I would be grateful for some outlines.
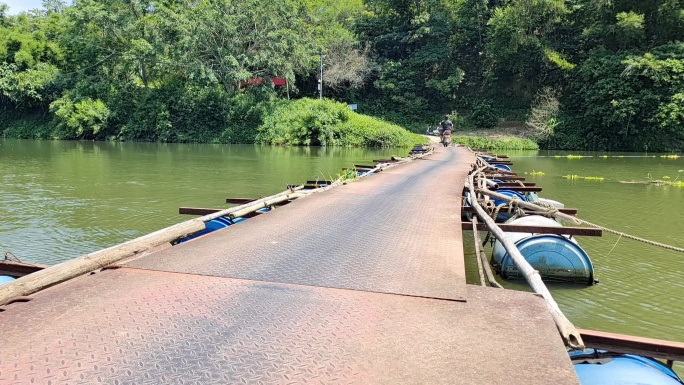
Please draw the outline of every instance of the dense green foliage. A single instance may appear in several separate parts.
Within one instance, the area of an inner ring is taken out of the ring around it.
[[[352,111],[346,104],[326,99],[322,100],[304,98],[294,101],[284,101],[270,114],[265,117],[264,122],[259,128],[256,139],[258,143],[284,145],[294,145],[373,146],[377,147],[406,146],[424,142],[424,138],[419,135],[411,133],[401,127],[379,119],[358,114]]]
[[[368,132],[331,136],[324,130],[349,124],[341,108],[307,101],[301,105],[322,115],[303,125],[299,115],[283,106],[283,100],[318,96],[318,82],[322,70],[324,97],[346,103],[358,103],[359,111],[421,132],[449,113],[457,128],[492,128],[514,120],[530,127],[530,138],[549,148],[608,150],[665,151],[684,148],[684,0],[276,0],[76,0],[70,7],[60,0],[45,0],[43,9],[12,16],[0,2],[0,131],[3,135],[31,138],[243,143],[260,142],[337,145],[384,144],[379,132],[387,125],[362,117],[349,118],[355,128],[364,119]],[[279,114],[300,126],[285,130]],[[275,86],[269,78],[287,78],[287,86]]]
[[[479,149],[504,150],[538,150],[539,146],[533,140],[526,138],[521,138],[506,136],[495,139],[477,136],[468,136],[460,135],[458,136],[454,136],[452,140],[456,143],[462,144],[468,147]]]

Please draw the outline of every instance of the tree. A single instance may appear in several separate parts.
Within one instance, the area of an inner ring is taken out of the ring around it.
[[[166,13],[176,25],[180,49],[174,51],[175,58],[190,70],[188,76],[199,77],[221,84],[227,92],[233,92],[240,88],[242,84],[251,78],[277,76],[293,79],[296,73],[300,73],[311,67],[313,52],[310,32],[305,23],[308,17],[306,8],[291,0],[270,1],[262,0],[248,0],[232,1],[224,0],[208,1],[204,0],[189,8],[185,14],[174,16]]]
[[[369,11],[357,24],[357,30],[363,43],[371,46],[379,66],[373,82],[374,89],[369,90],[369,99],[374,99],[378,113],[388,117],[387,111],[392,111],[396,114],[390,117],[400,121],[420,119],[432,119],[435,110],[450,111],[454,108],[457,89],[463,79],[464,71],[458,66],[455,27],[452,9],[439,0],[374,0],[368,2]]]

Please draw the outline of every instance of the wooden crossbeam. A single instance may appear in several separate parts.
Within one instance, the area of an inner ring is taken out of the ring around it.
[[[507,187],[505,188],[511,187],[515,187],[520,186],[520,184],[515,182],[496,182],[496,183],[500,188],[503,187]],[[523,182],[523,186],[528,187],[532,187],[536,186],[536,183],[532,182]]]
[[[572,215],[576,215],[578,210],[575,208],[558,208],[558,211],[565,214]],[[476,211],[474,208],[470,206],[463,206],[461,209],[462,213],[463,212],[471,213]],[[508,206],[503,206],[501,209],[502,212],[508,210]],[[543,210],[545,208],[539,207]]]
[[[490,174],[486,176],[490,179],[509,180],[517,180],[524,181],[526,177],[522,177],[510,175],[492,175]]]
[[[179,214],[190,215],[200,215],[202,216],[214,213],[220,211],[225,210],[226,209],[214,208],[205,208],[183,207],[179,207]],[[255,211],[246,214],[241,216],[249,218],[259,215],[264,213],[263,212]],[[285,202],[288,203],[290,202]]]
[[[260,198],[236,198],[228,197],[230,198],[226,198],[226,203],[233,204],[243,204],[251,202]]]
[[[509,186],[505,186],[503,187],[499,185],[499,190],[503,189],[508,190],[510,190],[522,192],[541,192],[543,188],[539,187],[517,186],[513,185]]]
[[[613,352],[643,355],[648,357],[664,359],[672,361],[684,361],[684,343],[657,339],[640,337],[621,334],[583,329],[579,329],[582,338],[587,347],[602,349]]]
[[[222,210],[224,209],[212,208],[202,208],[184,207],[180,207],[179,210],[179,214],[194,215],[205,215],[214,213]]]
[[[585,227],[563,227],[541,226],[511,225],[513,224],[496,224],[500,229],[505,232],[537,233],[542,234],[576,235],[589,236],[602,236],[602,229]],[[472,230],[472,222],[462,222],[462,230]],[[487,231],[488,229],[484,223],[481,223],[476,226],[479,231]]]
[[[356,168],[367,169],[372,169],[376,167],[375,165],[366,165],[356,164],[354,165]]]

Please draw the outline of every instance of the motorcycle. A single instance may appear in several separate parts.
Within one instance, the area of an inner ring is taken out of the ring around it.
[[[447,130],[445,130],[442,134],[441,143],[442,143],[444,147],[448,147],[451,143],[451,131]]]

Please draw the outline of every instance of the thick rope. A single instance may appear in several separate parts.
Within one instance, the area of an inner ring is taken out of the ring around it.
[[[684,252],[684,248],[682,248],[653,241],[643,238],[632,235],[622,232],[610,229],[578,218],[576,220],[581,223],[596,227],[605,231],[612,233],[621,237],[625,237],[634,240],[642,242],[650,245],[657,246],[667,249],[680,252]]]
[[[678,247],[654,241],[639,237],[619,231],[607,228],[576,217],[568,218],[564,216],[563,219],[570,220],[578,224],[585,224],[619,236],[666,249],[679,252],[684,252],[684,248]],[[554,205],[543,202],[536,201],[534,202],[528,202],[535,204],[546,211],[533,212],[537,215],[541,215],[553,218],[559,211]],[[492,218],[495,218],[503,204],[498,206]],[[510,206],[516,206],[514,199],[510,204]],[[516,209],[524,211],[518,207]],[[509,207],[509,212],[510,214],[511,207]]]

